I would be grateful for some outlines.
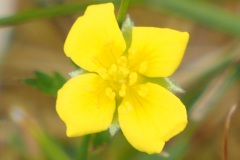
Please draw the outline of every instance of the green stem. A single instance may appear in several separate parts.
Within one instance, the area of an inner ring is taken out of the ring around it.
[[[129,3],[130,0],[122,0],[121,3],[117,17],[117,20],[120,27],[121,27],[124,20],[126,16]]]
[[[76,159],[81,160],[87,160],[88,152],[89,145],[90,139],[90,135],[85,135],[87,136],[84,136],[81,143],[80,148],[78,153],[79,153]]]

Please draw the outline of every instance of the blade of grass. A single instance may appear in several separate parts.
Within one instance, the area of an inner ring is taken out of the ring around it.
[[[21,23],[27,22],[33,20],[41,19],[46,18],[52,18],[60,16],[69,15],[76,13],[78,13],[84,11],[87,6],[92,4],[96,4],[110,2],[106,0],[96,0],[94,1],[89,2],[73,3],[69,4],[65,4],[50,6],[43,8],[37,8],[21,12],[15,15],[2,18],[0,18],[0,26],[4,26],[15,25]],[[118,5],[119,1],[120,0],[115,0],[114,3],[114,4]]]
[[[175,0],[132,0],[130,4],[132,6],[138,6],[147,7],[156,11],[159,12],[163,10],[167,10],[178,15],[182,16],[200,24],[219,30],[228,34],[236,37],[240,37],[240,17],[230,12],[225,11],[225,10],[205,2],[200,1],[196,1],[182,0],[183,1]],[[88,5],[93,4],[105,3],[110,1],[104,0],[97,0],[89,2],[75,3],[60,5],[51,6],[44,8],[34,9],[19,13],[15,15],[3,18],[0,18],[0,26],[14,25],[32,20],[47,18],[51,18],[80,12],[84,10]],[[118,0],[114,0],[113,2],[117,7],[120,1]]]
[[[195,132],[198,127],[201,123],[203,121],[196,121],[198,122],[193,122],[188,126],[187,131],[175,138],[174,145],[172,145],[170,146],[167,151],[168,152],[170,156],[168,157],[162,157],[158,159],[160,160],[179,160],[184,159],[184,155],[187,153],[189,146],[190,141],[192,136]],[[235,69],[234,68],[232,72],[229,72],[229,75],[224,78],[226,78],[221,87],[220,87],[215,91],[216,95],[217,96],[213,97],[213,101],[205,108],[212,108],[217,105],[216,104],[218,101],[224,94],[232,85],[235,81],[239,79],[240,74],[238,73],[240,72]],[[143,160],[145,159],[140,159]]]
[[[184,17],[192,20],[193,21],[211,28],[216,29],[231,35],[233,36],[240,37],[240,17],[230,12],[225,11],[225,10],[210,4],[206,2],[199,1],[181,0],[134,0],[134,5],[135,3],[141,6],[148,7],[159,12],[165,9],[171,12]]]
[[[164,157],[155,155],[153,156],[139,154],[138,160],[177,160],[184,159],[184,155],[187,153],[191,139],[196,130],[201,123],[204,117],[208,115],[216,105],[217,102],[222,98],[224,94],[240,77],[240,68],[239,64],[236,60],[239,52],[239,48],[237,47],[235,48],[230,48],[226,54],[224,54],[228,57],[223,57],[222,61],[216,63],[212,65],[213,66],[198,76],[198,80],[190,86],[190,89],[186,89],[188,94],[189,95],[184,94],[185,101],[184,103],[189,109],[198,101],[202,101],[202,97],[212,88],[213,83],[216,79],[218,74],[221,78],[223,70],[225,70],[225,74],[222,78],[224,79],[220,81],[221,85],[217,85],[217,87],[211,97],[211,102],[205,104],[205,108],[213,108],[208,110],[206,114],[198,121],[192,121],[183,133],[177,136],[174,140],[172,145],[166,150],[170,157]],[[196,91],[196,96],[193,98],[189,96],[196,90],[197,87],[201,89]],[[204,85],[199,86],[199,82],[203,82]]]
[[[233,64],[233,60],[237,59],[240,49],[240,47],[236,47],[238,43],[234,43],[222,51],[220,50],[213,54],[220,56],[215,57],[210,60],[210,62],[207,62],[203,60],[198,60],[198,61],[202,62],[197,65],[197,67],[201,67],[202,65],[203,64],[207,63],[212,65],[206,65],[203,71],[197,71],[198,74],[195,75],[189,78],[190,80],[187,81],[188,87],[183,89],[187,90],[186,91],[185,94],[182,95],[181,100],[183,101],[187,108],[187,110],[190,110],[191,108],[196,102],[204,93],[207,84],[217,75],[221,73]],[[185,76],[183,75],[179,74],[181,75],[179,76]],[[198,62],[194,62],[192,63],[196,63]],[[191,65],[192,64],[188,65],[191,66]],[[237,68],[237,66],[234,67]]]
[[[146,155],[139,155],[138,160],[179,160],[184,159],[184,156],[188,150],[191,138],[202,121],[197,121],[199,122],[191,122],[188,126],[185,132],[176,137],[172,145],[166,150],[169,155],[170,156],[166,157],[156,155],[152,156]],[[233,72],[229,72],[229,73],[226,77],[225,75],[225,79],[223,82],[222,86],[218,88],[215,92],[216,93],[217,93],[215,98],[214,96],[214,101],[211,102],[206,108],[210,107],[213,108],[218,101],[224,94],[228,88],[230,88],[234,81],[235,82],[238,78],[239,80],[240,72],[235,69],[233,69]],[[201,97],[202,96],[198,97],[200,99]],[[210,86],[205,86],[208,87]]]
[[[46,159],[68,160],[70,160],[71,159],[60,144],[52,137],[47,134],[45,130],[41,127],[40,126],[31,115],[27,113],[24,109],[19,107],[16,107],[11,110],[10,111],[10,116],[15,123],[23,130],[24,130],[27,135],[25,136],[28,136],[34,139],[41,149],[42,152],[44,157],[46,157]]]

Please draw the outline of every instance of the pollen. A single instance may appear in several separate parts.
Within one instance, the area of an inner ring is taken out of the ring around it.
[[[119,97],[123,97],[122,98],[125,96],[128,89],[128,87],[129,87],[136,83],[137,81],[138,76],[136,72],[131,71],[131,69],[128,64],[128,60],[125,56],[121,56],[117,61],[117,63],[112,63],[108,69],[104,68],[99,69],[99,71],[98,73],[103,79],[107,81],[109,85],[109,89],[107,89],[106,90],[107,95],[110,97],[114,97],[117,96],[110,92],[112,92],[117,93]],[[111,87],[112,90],[110,90]]]

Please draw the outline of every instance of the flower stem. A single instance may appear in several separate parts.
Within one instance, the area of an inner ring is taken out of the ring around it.
[[[126,16],[129,3],[130,0],[122,0],[121,3],[117,17],[117,20],[120,27],[121,27],[124,20]]]
[[[80,147],[80,151],[79,149],[77,157],[76,159],[82,160],[86,160],[88,155],[88,151],[90,138],[90,135],[85,135],[87,136],[84,136],[81,143],[79,147]]]

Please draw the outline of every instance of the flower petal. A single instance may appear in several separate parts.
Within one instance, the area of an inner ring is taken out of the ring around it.
[[[182,59],[189,37],[188,33],[184,32],[181,32],[165,28],[165,29],[161,28],[145,27],[134,27],[132,34],[132,42],[131,46],[129,50],[129,57],[130,63],[135,70],[144,75],[150,77],[166,77],[172,74],[176,70],[180,63]]]
[[[114,13],[114,7],[112,3],[105,4],[97,5],[92,5],[88,7],[84,15],[84,16],[78,18],[72,27],[69,33],[65,43],[64,48],[66,55],[70,57],[75,63],[84,69],[89,71],[96,72],[99,68],[103,67],[107,67],[116,61],[117,58],[122,54],[126,47],[124,39],[122,34],[118,26]]]
[[[86,74],[80,75],[71,79],[59,90],[57,100],[56,108],[58,113],[62,120],[66,123],[67,129],[67,136],[79,136],[91,133],[93,133],[105,130],[108,128],[112,120],[115,108],[115,101],[113,96],[109,96],[109,92],[106,92],[106,86],[103,80],[96,74],[90,73]]]
[[[124,134],[127,139],[136,149],[149,153],[157,153],[161,152],[165,141],[182,131],[185,127],[187,123],[187,116],[186,111],[184,106],[178,98],[170,92],[165,89],[159,85],[150,83],[134,86],[128,93],[121,104],[118,109],[119,119],[120,126]]]

